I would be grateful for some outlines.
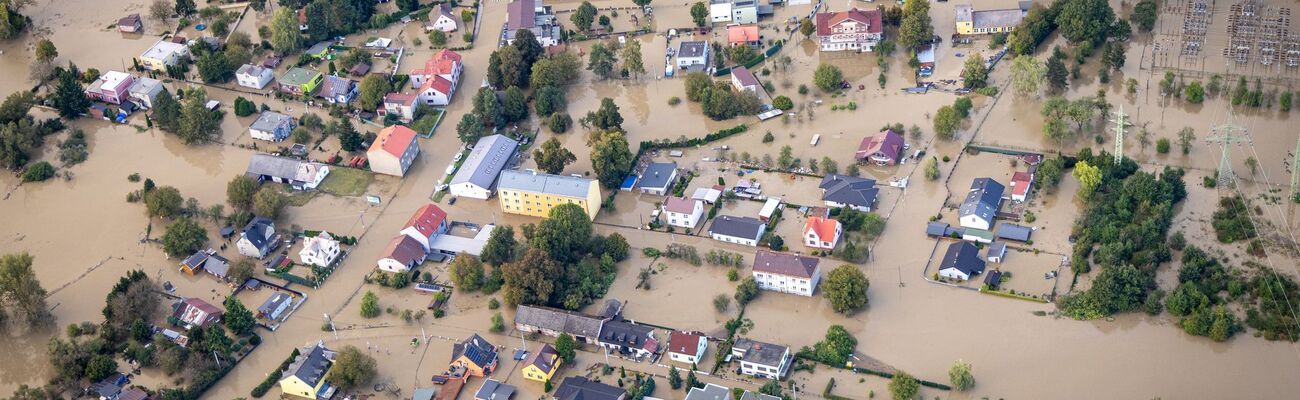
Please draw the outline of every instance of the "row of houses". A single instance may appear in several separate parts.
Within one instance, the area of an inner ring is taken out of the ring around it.
[[[381,270],[394,273],[410,271],[429,259],[441,260],[463,253],[479,256],[495,226],[490,224],[478,229],[471,235],[458,235],[453,232],[453,226],[457,224],[449,219],[448,214],[435,204],[429,203],[416,210],[396,236],[388,243],[377,262],[377,267]]]

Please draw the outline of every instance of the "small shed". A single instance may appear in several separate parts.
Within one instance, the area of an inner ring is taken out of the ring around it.
[[[997,232],[997,238],[1002,239],[1013,240],[1023,242],[1029,241],[1033,230],[1032,228],[1014,224],[1002,224]]]
[[[973,228],[965,228],[962,233],[962,239],[968,241],[987,244],[992,243],[994,239],[994,235],[992,232],[985,230]]]
[[[779,209],[783,203],[781,198],[774,198],[776,197],[767,199],[767,200],[759,213],[760,220],[767,222]]]
[[[995,241],[987,248],[986,257],[987,262],[1002,263],[1004,259],[1007,248],[1007,243],[1003,241]]]
[[[929,236],[936,237],[947,236],[950,225],[948,223],[937,221],[932,221],[927,224],[926,230],[926,234]]]
[[[999,289],[1001,281],[1002,274],[1000,270],[994,270],[985,275],[984,285],[991,289]]]

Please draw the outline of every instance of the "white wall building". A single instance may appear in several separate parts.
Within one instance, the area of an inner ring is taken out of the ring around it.
[[[320,232],[317,236],[304,239],[303,245],[303,249],[299,252],[300,260],[303,264],[313,265],[321,267],[328,267],[334,263],[340,253],[340,242],[336,240],[327,232]]]
[[[663,209],[665,218],[671,226],[694,229],[704,214],[704,205],[702,201],[680,197],[668,197],[663,204]]]
[[[268,85],[274,78],[274,70],[251,64],[245,64],[237,70],[236,75],[237,83],[241,86],[256,89],[261,89]]]
[[[764,250],[759,250],[755,255],[752,273],[760,289],[807,296],[813,296],[820,279],[819,258]]]

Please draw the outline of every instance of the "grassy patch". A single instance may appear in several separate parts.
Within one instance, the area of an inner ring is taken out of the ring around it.
[[[338,167],[334,167],[317,189],[321,191],[339,196],[359,196],[365,193],[373,178],[372,173],[359,169]]]

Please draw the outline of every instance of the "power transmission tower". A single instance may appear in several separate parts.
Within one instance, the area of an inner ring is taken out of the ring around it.
[[[1120,104],[1118,111],[1115,113],[1115,117],[1112,121],[1116,123],[1115,127],[1113,129],[1116,135],[1115,139],[1114,162],[1117,165],[1123,161],[1124,142],[1126,134],[1126,130],[1129,125],[1125,120],[1128,115],[1123,112],[1123,104]]]
[[[1213,135],[1206,139],[1207,142],[1220,144],[1221,148],[1221,157],[1220,164],[1218,168],[1218,185],[1226,185],[1230,186],[1235,184],[1235,177],[1232,166],[1230,149],[1232,144],[1250,143],[1250,138],[1245,128],[1235,124],[1233,116],[1230,109],[1227,123],[1212,128]]]
[[[1290,197],[1293,201],[1295,199],[1300,188],[1300,138],[1297,139],[1296,147],[1292,154],[1291,166],[1291,174]]]

